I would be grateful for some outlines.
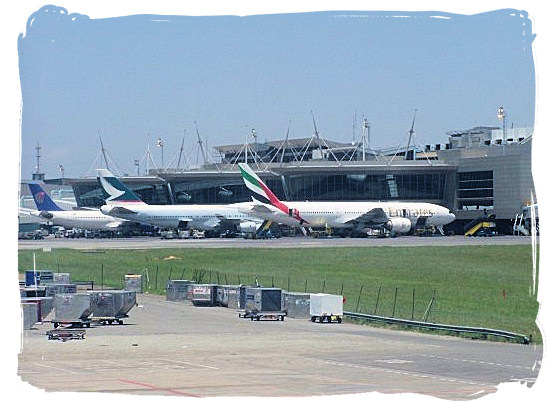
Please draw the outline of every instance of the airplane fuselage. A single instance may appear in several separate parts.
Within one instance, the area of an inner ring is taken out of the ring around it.
[[[143,203],[124,203],[101,206],[101,211],[114,217],[130,220],[152,225],[163,228],[175,228],[188,229],[192,228],[200,230],[212,230],[218,228],[222,222],[230,221],[237,223],[249,221],[258,221],[257,218],[241,211],[237,208],[242,204],[224,205],[150,205]],[[117,209],[117,207],[122,207],[126,209]]]
[[[410,202],[353,202],[344,201],[340,202],[283,202],[289,209],[288,214],[268,204],[270,211],[254,211],[253,214],[261,219],[268,220],[291,226],[342,228],[352,229],[357,227],[359,223],[353,220],[374,209],[382,209],[389,219],[394,221],[408,219],[413,229],[422,217],[422,227],[440,227],[453,221],[455,217],[447,208],[430,203]]]
[[[30,215],[46,220],[56,226],[62,226],[66,229],[101,230],[112,231],[116,231],[121,224],[126,221],[106,215],[99,211],[81,210],[74,210],[72,211],[55,211],[47,212],[35,211]]]

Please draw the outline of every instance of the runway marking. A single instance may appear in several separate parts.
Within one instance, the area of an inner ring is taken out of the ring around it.
[[[445,382],[458,383],[470,385],[482,386],[487,387],[495,387],[488,384],[483,383],[479,382],[474,382],[466,380],[462,380],[442,377],[434,375],[397,370],[382,368],[371,366],[360,365],[349,363],[339,362],[327,360],[324,360],[324,363],[338,366],[369,370],[379,371],[391,374],[403,375],[427,379],[432,379]]]
[[[201,398],[202,396],[197,395],[189,393],[182,392],[177,390],[155,386],[150,384],[143,383],[129,380],[121,379],[117,379],[120,381],[126,383],[140,386],[149,388],[158,391],[163,391],[171,393],[175,395],[179,395],[183,396]]]
[[[398,359],[389,359],[385,360],[375,360],[375,362],[379,362],[391,364],[401,364],[410,363],[414,363],[414,361]]]
[[[499,367],[513,368],[531,371],[535,369],[528,367],[516,365],[503,364],[491,362],[471,360],[471,359],[452,358],[439,356],[429,355],[422,355],[420,356],[436,359],[442,360],[446,360],[458,362],[471,363],[494,366]]]
[[[219,368],[211,366],[196,364],[188,362],[176,360],[170,359],[164,359],[167,361],[176,363],[180,363],[193,366],[206,368],[215,370],[219,370]]]
[[[55,366],[46,365],[38,363],[34,363],[34,365],[41,367],[45,367],[46,368],[55,370],[72,374],[78,374],[77,372],[71,371],[66,369],[54,367]]]

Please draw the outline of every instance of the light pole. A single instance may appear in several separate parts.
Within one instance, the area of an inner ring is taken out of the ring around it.
[[[164,146],[163,142],[161,138],[158,138],[156,145],[161,148],[161,169],[165,168],[164,167],[163,160],[163,146]]]
[[[497,118],[501,121],[503,122],[503,139],[502,144],[505,145],[507,141],[506,128],[506,113],[503,107],[499,107],[498,111],[497,112]]]

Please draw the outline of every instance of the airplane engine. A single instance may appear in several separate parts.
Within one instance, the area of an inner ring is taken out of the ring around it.
[[[258,227],[258,223],[251,221],[244,221],[246,222],[241,222],[239,226],[240,231],[244,233],[256,233]]]
[[[39,215],[41,217],[49,220],[53,218],[53,214],[47,211],[41,211]]]
[[[394,217],[389,220],[386,224],[386,228],[391,231],[397,233],[408,233],[411,229],[411,222],[410,220],[406,218]]]
[[[109,214],[114,206],[106,205],[104,205],[100,207],[100,212],[101,212],[106,215],[110,215]]]

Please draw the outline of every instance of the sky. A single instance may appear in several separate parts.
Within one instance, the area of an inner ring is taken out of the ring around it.
[[[152,144],[159,136],[165,140],[165,162],[175,155],[186,130],[186,145],[194,146],[194,121],[210,145],[242,143],[253,126],[261,139],[283,139],[291,119],[290,138],[313,135],[312,110],[321,135],[332,140],[350,141],[354,111],[371,121],[373,147],[398,144],[407,133],[416,108],[416,136],[425,143],[445,142],[445,132],[480,125],[499,125],[495,110],[502,105],[516,127],[536,125],[533,141],[533,171],[541,221],[545,221],[547,200],[546,180],[548,140],[548,60],[550,20],[545,3],[537,0],[508,1],[502,0],[443,2],[432,0],[367,2],[356,0],[279,1],[275,2],[204,0],[200,2],[121,0],[64,0],[55,3],[71,14],[45,17],[38,11],[46,4],[33,0],[23,0],[7,5],[0,25],[2,53],[2,94],[3,161],[7,174],[3,188],[10,198],[0,198],[4,211],[16,208],[21,178],[29,178],[34,169],[36,141],[42,145],[42,166],[48,178],[59,177],[59,164],[64,164],[66,176],[78,177],[90,172],[99,150],[98,130],[102,135],[106,147],[123,169],[133,173],[133,159],[143,157],[149,132]],[[17,374],[17,354],[22,340],[16,333],[8,333],[0,346],[4,365],[0,368],[6,392],[48,403],[72,397],[87,402],[113,401],[121,396],[46,394],[21,382]],[[309,15],[308,21],[274,19],[217,18],[215,23],[203,18],[204,26],[157,16],[250,15],[342,10],[364,10],[367,3],[370,10],[395,10],[395,15],[412,15],[401,10],[414,12],[415,17],[326,17],[320,29]],[[508,384],[500,387],[499,393],[475,401],[527,400],[532,403],[544,402],[550,384],[548,366],[543,366],[533,389]],[[7,258],[5,268],[17,267],[16,219],[14,214],[4,217],[4,236],[0,245]],[[20,323],[17,289],[6,288],[0,296],[5,324]],[[545,270],[539,272],[539,326],[546,340],[548,276]],[[436,402],[425,396],[383,395],[383,402]],[[528,10],[528,18],[506,17],[492,11],[501,9]],[[541,233],[540,268],[547,268],[547,241]],[[41,16],[32,29],[27,25],[34,12]],[[341,398],[349,403],[362,402],[362,396]],[[15,271],[6,271],[6,280],[14,282]],[[147,397],[132,397],[133,401],[144,402]],[[154,19],[171,19],[169,23],[150,21]],[[430,18],[425,15],[449,17],[452,19]],[[145,19],[125,16],[150,15]]]
[[[312,12],[241,16],[191,16],[183,14],[129,14],[118,17],[94,18],[74,7],[44,6],[28,16],[25,32],[18,37],[19,74],[22,95],[21,148],[21,178],[29,178],[36,167],[36,144],[42,146],[41,170],[49,178],[61,177],[60,165],[66,178],[93,175],[99,166],[100,138],[119,170],[135,175],[134,159],[144,162],[148,141],[156,166],[170,166],[184,141],[185,156],[191,164],[199,162],[197,128],[207,147],[245,142],[254,128],[260,142],[284,139],[288,128],[290,138],[311,137],[314,133],[313,117],[322,138],[348,143],[360,139],[362,118],[369,120],[372,148],[396,147],[406,138],[416,111],[415,144],[446,143],[446,132],[481,126],[500,126],[496,109],[505,107],[508,125],[533,128],[535,113],[535,68],[531,44],[534,38],[528,12],[507,9],[469,15],[445,12],[357,11]],[[160,137],[164,147],[154,147]]]

